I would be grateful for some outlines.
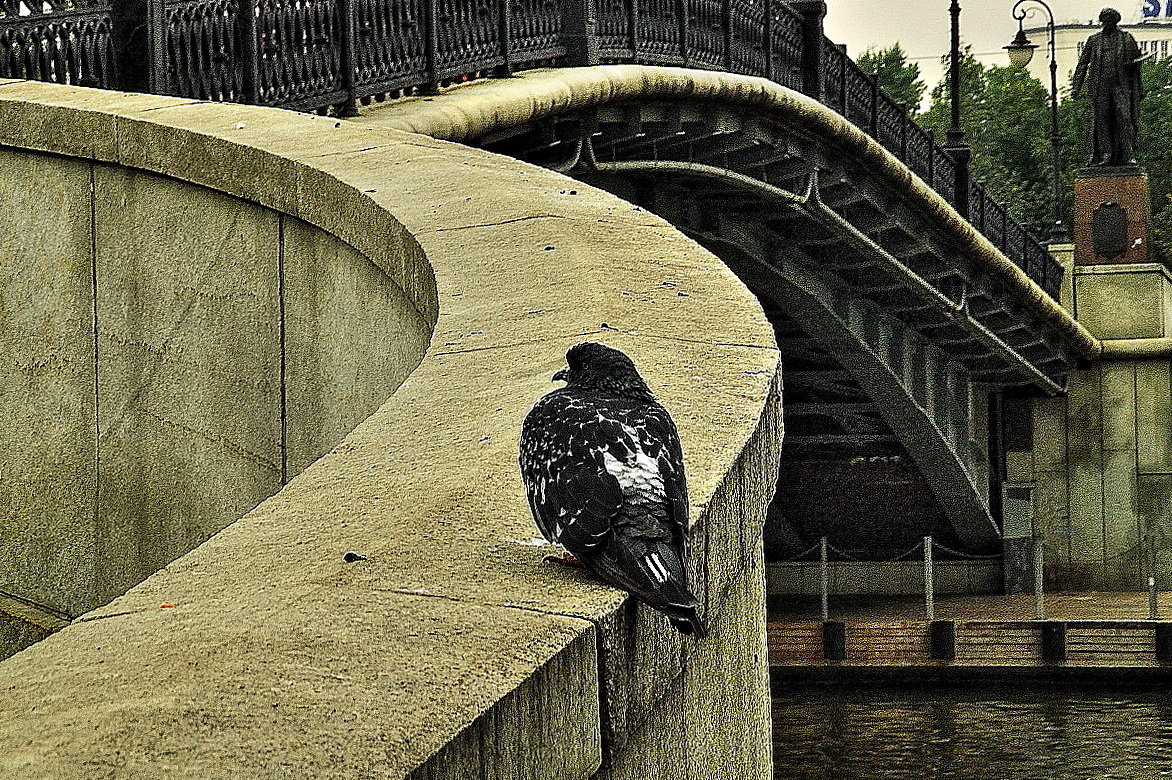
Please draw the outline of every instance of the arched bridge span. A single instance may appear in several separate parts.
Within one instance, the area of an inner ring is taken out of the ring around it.
[[[530,73],[517,78],[464,85],[436,97],[409,99],[369,110],[360,120],[462,141],[558,170],[619,195],[668,219],[724,260],[761,299],[773,322],[786,366],[787,461],[796,475],[862,460],[882,464],[914,461],[919,473],[897,478],[921,483],[936,499],[942,522],[922,521],[917,530],[946,530],[971,549],[991,545],[998,537],[988,446],[987,393],[1014,388],[1057,395],[1076,360],[1091,356],[1097,345],[1043,290],[888,151],[836,113],[810,98],[761,78],[674,68],[605,66]],[[802,530],[791,522],[782,532],[800,543]]]

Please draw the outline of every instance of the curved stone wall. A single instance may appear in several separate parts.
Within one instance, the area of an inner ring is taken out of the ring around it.
[[[774,486],[781,433],[777,357],[770,328],[754,298],[724,266],[660,219],[556,174],[430,138],[271,110],[15,82],[0,85],[0,146],[31,158],[35,152],[163,187],[215,190],[209,199],[270,216],[303,235],[310,278],[366,257],[401,290],[415,312],[413,335],[435,326],[423,360],[390,397],[335,448],[246,515],[110,603],[0,665],[0,774],[299,777],[761,777],[769,775],[769,726],[760,527]],[[658,616],[582,574],[543,565],[514,465],[518,423],[573,343],[590,338],[606,341],[629,352],[679,423],[689,470],[694,525],[691,567],[714,629],[704,642],[684,641]],[[365,326],[294,330],[288,309],[294,284],[285,274],[285,353],[303,338],[316,344],[308,374],[363,375],[369,334]],[[361,282],[339,277],[305,298],[307,310],[340,314]],[[346,396],[316,383],[299,402],[313,420]],[[296,470],[292,429],[285,426],[290,473]],[[251,252],[239,253],[239,267],[257,265]],[[367,560],[346,563],[345,551],[359,551]],[[325,442],[329,435],[310,431],[304,441]]]
[[[0,486],[0,590],[71,617],[107,602],[247,512],[331,447],[382,403],[423,356],[432,328],[394,281],[365,257],[326,232],[280,212],[196,185],[113,164],[0,148],[0,230],[4,323],[0,368],[5,374],[0,418],[18,423],[0,429],[6,472]]]

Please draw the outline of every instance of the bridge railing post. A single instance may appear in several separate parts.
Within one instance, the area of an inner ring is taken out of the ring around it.
[[[563,40],[566,51],[566,65],[571,67],[592,66],[600,63],[599,47],[596,31],[597,19],[596,0],[562,0],[562,30]]]
[[[167,20],[164,0],[148,0],[146,8],[146,18],[147,50],[149,78],[148,89],[152,94],[169,95],[172,91],[166,59],[166,28]]]
[[[132,91],[146,91],[150,86],[149,48],[148,13],[147,0],[119,0],[111,4],[112,38],[118,89]]]
[[[493,76],[498,77],[508,77],[513,75],[511,28],[514,10],[512,0],[499,0],[499,10],[498,35],[503,63],[495,69]]]
[[[827,11],[827,3],[823,0],[792,0],[791,6],[802,18],[802,42],[801,77],[803,93],[819,101],[824,99],[824,68],[822,51],[824,38],[823,21]]]
[[[239,39],[241,43],[240,60],[242,71],[242,85],[244,102],[251,104],[258,104],[261,98],[260,69],[260,43],[258,33],[257,7],[256,0],[238,0],[237,20]]]
[[[955,165],[954,200],[954,208],[963,218],[967,219],[970,211],[969,205],[970,187],[970,163],[972,151],[968,146],[947,148],[949,153],[953,160]]]
[[[424,0],[424,35],[426,79],[421,91],[425,94],[435,94],[438,90],[439,85],[438,70],[438,49],[439,45],[437,16],[438,16],[437,0]]]
[[[339,115],[343,117],[355,117],[359,115],[356,98],[356,50],[357,40],[353,0],[339,0],[339,10],[341,25],[340,58],[341,83],[346,95],[338,110]]]

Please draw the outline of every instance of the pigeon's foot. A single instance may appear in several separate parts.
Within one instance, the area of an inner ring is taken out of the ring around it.
[[[546,563],[552,563],[564,566],[573,567],[582,567],[583,565],[580,559],[568,552],[563,551],[562,555],[546,555],[541,562]]]

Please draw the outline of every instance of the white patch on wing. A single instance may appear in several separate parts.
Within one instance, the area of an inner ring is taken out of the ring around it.
[[[618,482],[624,494],[628,496],[650,493],[656,496],[662,496],[664,492],[663,478],[656,460],[648,456],[636,442],[627,442],[633,446],[633,456],[626,461],[619,461],[609,450],[602,450],[602,455],[605,468]]]
[[[657,553],[652,553],[644,557],[648,569],[658,582],[664,583],[669,579],[669,574],[665,566]]]

